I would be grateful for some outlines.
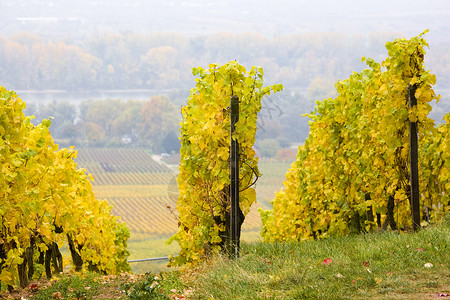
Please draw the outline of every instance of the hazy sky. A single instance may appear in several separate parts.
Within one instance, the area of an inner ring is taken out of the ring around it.
[[[378,31],[398,32],[408,37],[417,35],[427,28],[431,29],[426,38],[433,42],[450,41],[450,1],[446,0],[317,0],[205,0],[184,1],[180,0],[136,0],[132,1],[116,0],[49,0],[0,0],[0,34],[6,35],[23,30],[39,31],[45,35],[59,35],[96,34],[104,32],[129,30],[144,33],[148,32],[175,31],[190,35],[208,34],[222,31],[243,32],[248,31],[259,32],[267,36],[281,35],[297,32],[307,32],[328,31],[347,32],[351,34]]]

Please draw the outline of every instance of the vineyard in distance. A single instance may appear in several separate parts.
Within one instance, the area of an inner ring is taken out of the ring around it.
[[[107,199],[113,206],[113,214],[121,217],[122,221],[126,223],[134,238],[138,236],[159,237],[172,234],[176,228],[176,220],[168,206],[176,208],[176,196],[168,194],[168,183],[177,176],[170,168],[155,161],[145,150],[133,149],[116,149],[87,148],[79,150],[77,161],[79,165],[94,176],[93,189],[98,199]]]
[[[147,150],[136,148],[79,148],[76,161],[79,167],[86,169],[86,172],[93,175],[93,191],[98,199],[107,199],[112,206],[113,215],[119,216],[126,224],[130,231],[129,247],[130,259],[140,259],[163,256],[167,256],[178,250],[174,242],[171,247],[166,247],[165,240],[176,232],[178,223],[176,207],[178,192],[176,181],[178,165],[166,163],[153,157]],[[258,208],[268,209],[275,192],[281,189],[285,173],[291,163],[274,159],[262,158],[260,162],[260,168],[263,175],[259,180],[256,187],[258,202],[251,210],[244,223],[243,230],[243,239],[256,239],[262,226]],[[133,272],[144,272],[150,268],[154,271],[156,263],[140,263],[131,265]],[[161,268],[166,263],[162,263],[156,268]]]

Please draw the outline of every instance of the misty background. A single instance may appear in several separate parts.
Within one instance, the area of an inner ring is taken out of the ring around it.
[[[380,63],[387,55],[385,43],[399,37],[410,38],[429,28],[425,38],[430,44],[424,64],[437,76],[436,91],[442,95],[441,101],[433,106],[431,117],[440,123],[444,114],[450,111],[450,1],[385,1],[334,1],[328,0],[308,1],[226,0],[208,1],[127,1],[117,0],[79,1],[0,0],[0,84],[9,90],[15,90],[27,104],[27,113],[36,115],[35,123],[52,115],[51,131],[57,142],[64,146],[73,145],[78,147],[95,146],[146,147],[156,153],[175,153],[179,150],[178,127],[180,119],[180,106],[185,104],[190,90],[195,84],[191,71],[193,67],[236,60],[248,68],[254,65],[264,67],[264,84],[282,83],[286,89],[278,95],[264,98],[258,125],[257,144],[261,156],[293,159],[294,151],[285,150],[303,142],[308,134],[308,119],[300,115],[312,111],[316,100],[335,96],[334,83],[349,77],[352,72],[365,69],[360,57],[371,57]]]

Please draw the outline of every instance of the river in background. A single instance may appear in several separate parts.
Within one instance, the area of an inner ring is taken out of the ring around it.
[[[120,99],[124,101],[129,100],[137,100],[146,101],[150,100],[152,96],[163,95],[167,95],[172,102],[178,107],[185,104],[189,94],[188,90],[169,89],[163,90],[152,90],[107,90],[81,91],[47,90],[17,90],[16,93],[27,103],[33,104],[40,103],[44,103],[64,101],[74,104],[78,106],[82,102],[88,100]],[[431,104],[433,109],[430,113],[429,117],[435,120],[437,124],[443,123],[443,117],[445,114],[450,112],[450,90],[448,87],[440,86],[435,86],[434,89],[436,93],[441,94],[441,98],[438,104],[434,100]]]
[[[139,100],[148,101],[152,96],[161,95],[168,95],[170,99],[172,95],[176,95],[180,93],[178,90],[109,90],[81,91],[72,92],[74,91],[56,90],[17,90],[16,93],[27,103],[47,103],[55,101],[60,102],[65,101],[74,104],[79,104],[84,101],[89,100],[118,99],[125,100]]]

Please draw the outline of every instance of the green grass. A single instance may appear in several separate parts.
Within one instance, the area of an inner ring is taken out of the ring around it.
[[[165,244],[168,238],[160,238],[158,239],[132,241],[128,241],[128,249],[130,252],[129,260],[144,259],[148,258],[163,257],[171,255],[177,255],[180,249],[176,241],[169,245]],[[138,262],[130,263],[131,269],[133,274],[142,274],[150,272],[155,273],[165,272],[173,270],[173,268],[168,268],[167,265],[168,261],[152,261],[148,262]],[[259,231],[246,231],[241,233],[241,240],[245,242],[252,242],[261,240]]]
[[[159,238],[161,239],[156,239],[137,241],[128,241],[128,249],[130,252],[130,256],[128,260],[146,259],[148,258],[165,257],[171,255],[177,255],[179,252],[179,245],[175,242],[169,245],[165,244],[168,238]],[[155,273],[159,273],[162,271],[168,271],[170,270],[167,266],[168,261],[163,260],[163,261],[135,262],[130,264],[133,274],[142,274],[150,272]]]
[[[318,241],[306,241],[298,243],[243,243],[241,256],[237,262],[222,258],[215,259],[205,264],[190,277],[184,277],[186,282],[195,292],[193,299],[367,299],[371,298],[386,299],[421,299],[434,295],[450,292],[450,228],[448,220],[446,225],[427,229],[415,234],[402,234],[394,232],[375,233],[357,236],[336,237]],[[433,268],[424,268],[425,263],[433,263]],[[326,258],[332,260],[329,266],[323,263]]]
[[[55,292],[60,292],[63,299],[72,299],[79,296],[89,299],[101,299],[105,295],[120,295],[120,299],[174,299],[175,295],[197,299],[402,299],[427,299],[450,293],[450,214],[443,224],[432,226],[415,233],[381,232],[362,235],[355,235],[294,243],[263,243],[253,234],[246,235],[248,239],[256,242],[242,242],[241,257],[236,261],[221,257],[212,258],[198,265],[165,271],[157,275],[155,273],[137,276],[106,276],[95,278],[92,273],[85,276],[65,275],[51,286],[40,291],[34,299],[51,299]],[[139,245],[145,248],[149,245],[143,242]],[[429,263],[433,264],[431,268],[424,267]]]

